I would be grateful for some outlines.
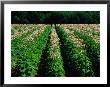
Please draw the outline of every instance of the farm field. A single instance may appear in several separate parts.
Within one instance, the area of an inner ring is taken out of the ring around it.
[[[14,77],[99,77],[100,75],[100,25],[98,24],[56,24],[56,26],[48,24],[12,24],[11,31],[11,76]]]

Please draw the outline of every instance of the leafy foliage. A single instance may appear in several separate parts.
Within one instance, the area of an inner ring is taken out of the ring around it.
[[[79,23],[82,24],[86,23],[91,24],[96,24],[100,23],[100,12],[98,11],[12,11],[11,16],[11,21],[12,25],[14,22],[14,24],[19,23],[23,24],[26,23],[24,24],[28,23],[32,23],[36,24],[36,23],[42,24],[46,23],[44,24],[74,24],[72,23],[79,24]]]
[[[62,77],[67,76],[71,77],[75,76],[80,77],[85,77],[100,76],[100,45],[94,41],[94,38],[89,36],[86,33],[85,35],[86,30],[87,29],[84,29],[85,31],[84,33],[77,29],[70,29],[71,31],[69,31],[69,27],[70,28],[69,25],[62,26],[61,24],[55,24],[51,26],[45,25],[40,24],[39,27],[32,28],[33,25],[29,27],[29,31],[25,29],[27,32],[22,33],[22,35],[18,36],[14,39],[11,40],[11,65],[12,75],[15,76],[20,76],[24,77],[29,76],[34,76],[58,77]],[[22,32],[22,25],[18,27],[20,28],[18,30],[16,26],[15,26],[13,30],[13,35],[17,34],[14,32]],[[59,14],[53,14],[56,16]],[[64,14],[67,16],[68,16],[66,13]],[[50,15],[51,14],[47,15],[50,16]]]
[[[34,31],[37,29],[35,28],[31,29],[33,30],[26,32],[28,33],[25,33],[21,36],[17,38],[12,40],[11,43],[11,58],[12,56],[11,60],[12,64],[11,65],[12,70],[14,70],[15,69],[17,64],[16,63],[18,60],[18,56],[22,54],[22,50],[26,48],[26,44],[22,44],[24,43],[24,38],[29,35]],[[22,48],[21,49],[21,47],[22,47]]]
[[[28,44],[27,45],[24,49],[24,47],[20,47],[19,51],[19,55],[17,57],[17,63],[16,66],[17,64],[16,68],[18,69],[18,71],[17,75],[20,76],[33,76],[37,75],[38,68],[38,64],[39,64],[42,53],[42,50],[45,48],[46,44],[50,31],[50,27],[48,27],[50,26],[46,27],[45,31],[38,37],[32,42]]]
[[[51,39],[49,40],[47,54],[46,65],[46,69],[45,76],[56,77],[65,76],[65,69],[64,71],[62,56],[61,55],[59,42],[57,37],[55,33],[54,37],[55,37],[53,40],[52,35],[53,34],[54,34],[53,28],[52,30],[52,34],[50,36]],[[56,40],[56,43],[51,43],[54,42],[55,42]],[[51,40],[52,38],[52,41]]]
[[[83,39],[83,41],[85,45],[85,47],[87,54],[88,57],[91,58],[92,63],[93,65],[93,69],[95,73],[95,76],[99,76],[100,74],[100,45],[94,41],[91,37],[83,34],[79,32],[75,31],[76,36],[81,39]]]
[[[69,39],[67,34],[60,28],[62,27],[57,27],[57,32],[59,37],[61,41],[62,46],[61,44],[62,53],[64,58],[65,64],[66,67],[65,67],[70,77],[71,76],[94,76],[94,73],[91,67],[92,64],[90,60],[86,55],[86,54],[83,53],[81,49],[76,47],[74,43],[72,43],[70,39]]]

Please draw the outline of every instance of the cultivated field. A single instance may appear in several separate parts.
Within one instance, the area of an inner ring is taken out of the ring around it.
[[[98,24],[57,24],[56,27],[54,25],[52,26],[48,24],[47,25],[43,24],[12,24],[11,33],[11,75],[15,77],[95,77],[100,76],[100,25]]]

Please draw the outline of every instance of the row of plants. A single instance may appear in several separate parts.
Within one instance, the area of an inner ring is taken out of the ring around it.
[[[47,41],[50,31],[50,26],[47,26],[45,30],[43,31],[45,32],[43,32],[30,43],[24,48],[25,47],[21,48],[21,51],[18,57],[17,64],[17,66],[16,66],[18,73],[17,71],[17,76],[36,76],[38,71],[38,67],[42,53],[42,50],[45,48]]]
[[[73,41],[72,42],[70,37],[69,39],[69,36],[61,27],[57,26],[56,30],[57,30],[58,35],[60,39],[61,45],[61,51],[64,62],[65,70],[66,70],[65,73],[66,71],[66,76],[85,76],[83,77],[87,76],[85,77],[90,76],[94,76],[94,73],[92,69],[92,64],[90,60],[82,50],[82,49],[77,47],[75,43]]]
[[[84,44],[85,44],[85,47],[87,55],[90,59],[91,60],[93,65],[92,66],[93,69],[95,73],[95,76],[100,76],[100,44],[95,42],[89,35],[86,35],[77,31],[74,32],[74,33],[78,38],[82,39]]]
[[[31,31],[26,32],[28,33],[25,33],[21,36],[13,40],[11,40],[11,64],[12,72],[14,73],[16,73],[12,71],[15,71],[16,67],[17,64],[16,64],[18,60],[18,56],[23,53],[22,52],[22,51],[25,47],[26,49],[26,47],[28,43],[26,39],[28,37],[34,33],[35,32],[36,32],[40,31],[40,27],[35,27],[37,28],[32,28]]]
[[[12,61],[11,67],[13,71],[16,67],[16,64],[19,54],[21,54],[22,51],[21,46],[21,45],[25,45],[26,47],[26,45],[22,43],[24,43],[24,39],[30,35],[35,31],[36,31],[37,28],[33,28],[32,30],[27,32],[28,33],[25,33],[21,36],[15,39],[11,40],[11,63]]]
[[[100,25],[98,24],[62,24],[61,26],[64,28],[66,28],[72,32],[74,32],[74,30],[75,30],[84,34],[89,35],[92,39],[93,37],[93,39],[96,43],[100,43],[100,36],[99,38],[100,32]]]
[[[63,64],[63,60],[61,54],[59,40],[58,36],[56,32],[55,28],[52,28],[49,41],[47,47],[47,52],[46,67],[45,76],[56,77],[61,77],[65,76],[65,72]]]

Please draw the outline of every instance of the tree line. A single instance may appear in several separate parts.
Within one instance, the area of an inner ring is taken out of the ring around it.
[[[99,24],[100,22],[100,11],[12,11],[11,14],[11,23],[14,24]]]

